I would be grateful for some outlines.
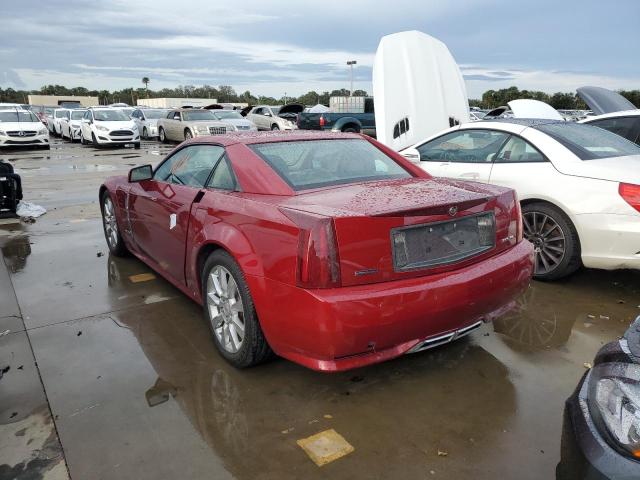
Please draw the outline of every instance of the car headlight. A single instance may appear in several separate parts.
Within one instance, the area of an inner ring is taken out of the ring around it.
[[[44,128],[40,128],[38,131],[38,134],[41,135],[46,134],[48,133],[48,129]]]
[[[110,130],[106,127],[101,125],[96,125],[96,129],[102,131],[108,132]]]
[[[138,129],[137,125],[135,124],[133,124],[132,128],[131,126],[132,131],[137,131]]]
[[[206,126],[201,126],[199,125],[195,127],[195,130],[199,133],[208,133],[209,131],[208,127]]]
[[[0,136],[6,136],[6,133],[5,132],[0,130]]]
[[[587,398],[590,414],[600,432],[612,447],[636,459],[640,459],[640,365],[631,363],[603,363],[596,366],[591,370]]]

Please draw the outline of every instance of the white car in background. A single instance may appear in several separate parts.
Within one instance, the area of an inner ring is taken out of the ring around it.
[[[304,112],[304,106],[297,104],[288,104],[283,106],[269,106],[265,105],[253,107],[246,115],[247,120],[250,120],[260,130],[292,130],[297,129],[296,120],[297,114]]]
[[[551,280],[568,275],[582,266],[612,270],[624,268],[640,269],[640,147],[608,131],[588,125],[554,120],[532,119],[502,119],[464,124],[451,128],[399,152],[434,176],[494,184],[516,189],[521,202],[525,236],[535,247],[535,278]]]
[[[49,138],[49,133],[46,127],[42,123],[37,115],[30,111],[15,108],[5,109],[0,109],[0,147],[40,147],[50,149]]]
[[[220,121],[234,126],[237,131],[257,131],[257,126],[250,120],[244,117],[237,111],[233,110],[219,109],[210,110],[215,118]]]
[[[69,111],[69,115],[60,119],[60,124],[61,136],[63,139],[67,139],[73,142],[80,139],[80,132],[83,118],[86,112],[86,109],[75,109]]]
[[[136,109],[131,113],[131,118],[137,125],[142,138],[146,139],[151,138],[155,138],[159,136],[157,124],[158,119],[167,116],[170,110],[168,109]]]
[[[134,146],[136,149],[140,149],[140,137],[138,128],[134,122],[123,112],[117,108],[102,107],[88,108],[82,119],[80,139],[83,145],[91,144],[95,146],[114,145]]]
[[[623,96],[616,92],[599,87],[584,87],[577,89],[578,95],[593,111],[595,115],[586,117],[581,123],[589,124],[603,128],[619,135],[635,143],[640,145],[640,110],[636,106]]]
[[[70,110],[61,108],[58,108],[53,111],[50,119],[48,120],[47,125],[50,133],[55,136],[61,136],[61,120],[68,117]]]

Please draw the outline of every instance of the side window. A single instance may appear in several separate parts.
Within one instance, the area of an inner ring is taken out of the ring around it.
[[[207,186],[211,188],[226,190],[235,190],[236,186],[235,177],[228,160],[225,155],[218,164]]]
[[[173,116],[173,119],[179,121],[180,121],[181,117],[180,119],[180,112],[175,112]]]
[[[171,111],[167,114],[167,119],[173,119],[174,115],[174,113],[175,112]]]
[[[132,118],[138,118],[140,117],[139,112],[138,110],[134,110],[131,115]]]
[[[461,130],[447,134],[424,144],[416,149],[420,154],[420,161],[444,161],[462,163],[490,163],[509,135],[503,132],[488,130],[472,130]]]
[[[263,115],[264,113],[264,109],[262,108],[258,108],[252,113],[259,115]]]
[[[219,146],[209,145],[194,145],[183,148],[167,159],[157,168],[154,174],[154,180],[181,185],[185,185],[200,188],[204,186],[213,168],[224,153],[224,148]]]
[[[631,117],[613,117],[591,122],[589,124],[605,129],[634,142],[636,142],[638,138],[638,131],[637,118]]]
[[[521,138],[516,136],[512,136],[499,152],[494,161],[497,163],[517,163],[540,162],[545,162],[546,160],[544,156],[535,148],[530,144]]]

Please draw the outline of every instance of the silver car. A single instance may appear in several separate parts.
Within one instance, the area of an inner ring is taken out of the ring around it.
[[[145,108],[143,109],[135,109],[131,115],[132,120],[136,123],[141,134],[142,138],[148,139],[149,138],[158,138],[158,128],[157,123],[158,119],[167,117],[170,111],[169,109],[149,109]]]
[[[233,110],[219,109],[211,110],[215,118],[223,122],[231,125],[239,131],[256,131],[257,129],[256,125],[251,121],[242,116],[238,111]]]
[[[210,110],[190,109],[179,109],[172,110],[164,117],[157,120],[159,140],[163,142],[170,141],[176,141],[181,142],[199,136],[205,136],[228,133],[237,130],[233,125],[217,120]]]

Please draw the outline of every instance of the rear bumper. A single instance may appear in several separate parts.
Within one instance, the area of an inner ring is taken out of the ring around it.
[[[611,270],[625,268],[640,269],[640,213],[635,215],[595,214],[577,215],[577,226],[581,244],[583,264],[587,267]]]
[[[403,280],[342,288],[307,290],[260,277],[247,277],[264,333],[271,346],[277,354],[315,370],[330,371],[342,371],[375,363],[399,356],[421,347],[423,342],[453,333],[447,341],[455,339],[460,331],[481,321],[489,321],[505,312],[513,305],[513,301],[527,288],[532,275],[533,251],[530,242],[524,241],[513,248],[479,263],[451,272]],[[425,347],[442,343],[440,338],[432,344],[428,341]]]

